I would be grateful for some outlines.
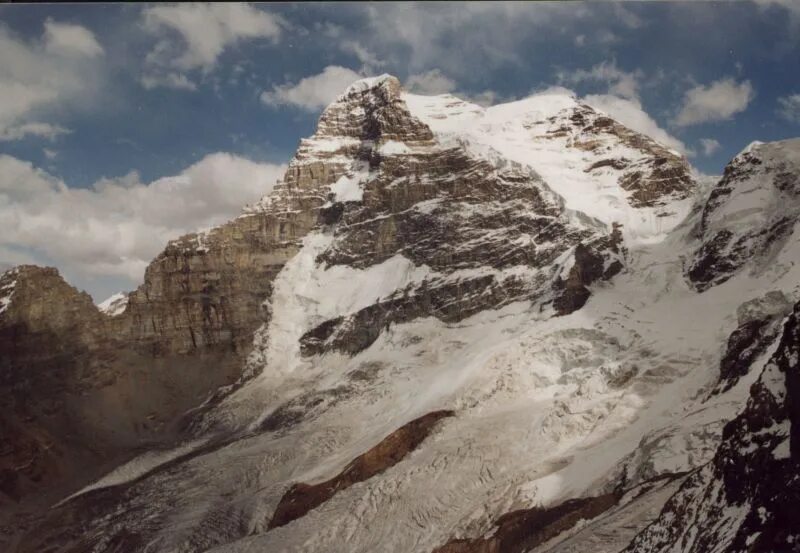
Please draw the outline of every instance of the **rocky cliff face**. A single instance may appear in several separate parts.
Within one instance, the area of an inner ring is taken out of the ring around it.
[[[745,409],[724,428],[722,442],[713,460],[688,478],[679,491],[669,500],[658,518],[631,542],[626,551],[635,552],[683,551],[688,552],[722,551],[775,552],[800,551],[800,531],[794,517],[800,501],[800,389],[800,304],[795,304],[793,312],[784,325],[778,347],[752,388]]]
[[[45,485],[59,489],[38,505],[59,505],[6,522],[7,548],[19,551],[261,551],[620,551],[649,525],[679,486],[684,495],[707,480],[731,435],[728,428],[768,359],[786,348],[784,320],[800,294],[797,243],[787,222],[779,240],[757,238],[790,212],[795,144],[762,145],[756,170],[738,156],[708,200],[696,198],[696,184],[683,157],[566,95],[543,94],[485,109],[450,96],[424,97],[406,93],[392,76],[357,81],[323,112],[315,135],[303,141],[275,190],[227,225],[172,241],[148,268],[143,286],[129,295],[124,310],[99,310],[50,270],[22,268],[0,279],[0,344],[14,355],[3,356],[3,394],[25,400],[14,415],[1,414],[12,439],[3,453],[3,490],[9,502],[40,498]],[[704,262],[718,232],[740,233],[751,253],[768,256],[771,268],[746,272],[742,256]],[[757,177],[774,186],[754,220],[726,215]],[[79,491],[104,462],[115,470]],[[632,544],[656,543],[646,529]]]
[[[91,297],[64,283],[55,269],[21,266],[4,273],[0,279],[0,289],[4,294],[1,314],[3,322],[0,337],[0,399],[4,406],[1,422],[4,447],[0,456],[0,487],[4,504],[21,499],[41,482],[48,482],[60,476],[74,476],[78,467],[74,465],[85,459],[91,449],[91,436],[87,433],[75,436],[63,415],[70,401],[69,392],[79,396],[81,391],[106,382],[109,377],[103,369],[103,360],[92,357],[107,331],[107,322],[94,306]],[[64,434],[81,445],[81,459],[64,459],[66,450],[70,447],[63,439]]]

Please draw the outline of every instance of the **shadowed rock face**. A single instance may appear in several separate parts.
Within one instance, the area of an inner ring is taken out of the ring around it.
[[[729,551],[778,552],[800,551],[800,530],[795,521],[800,504],[800,339],[800,304],[795,304],[793,312],[784,326],[778,347],[756,383],[752,386],[747,406],[741,414],[724,427],[722,442],[713,461],[691,476],[665,506],[659,518],[634,539],[625,552],[652,553],[672,551],[675,546],[682,552]]]
[[[30,266],[21,266],[0,276],[0,288],[12,289],[10,300],[1,316],[4,324],[0,327],[0,401],[3,407],[0,417],[2,444],[0,451],[0,505],[18,501],[42,483],[55,478],[72,477],[82,461],[93,459],[93,446],[88,434],[73,436],[70,421],[64,420],[65,410],[77,417],[79,408],[74,399],[83,391],[107,383],[110,377],[105,370],[106,360],[93,358],[91,352],[96,351],[108,331],[107,321],[94,306],[91,298],[66,284],[55,269]],[[65,435],[81,445],[79,459],[63,459],[70,446],[64,439]],[[76,397],[67,397],[68,391],[74,393]]]
[[[611,235],[597,239],[586,244],[580,244],[575,248],[573,265],[565,278],[559,277],[553,284],[554,289],[561,292],[554,301],[554,307],[558,315],[565,315],[573,312],[583,307],[590,295],[589,285],[595,282],[603,280],[609,280],[618,274],[624,267],[622,261],[624,254],[622,235],[618,225],[614,225]]]
[[[303,516],[329,499],[338,492],[381,473],[399,462],[420,445],[433,430],[441,419],[455,415],[452,411],[437,411],[429,413],[406,424],[386,437],[378,444],[352,461],[341,473],[327,481],[317,484],[295,483],[282,497],[269,524],[269,528],[279,527]]]
[[[203,402],[213,391],[238,381],[254,330],[269,318],[262,305],[271,292],[271,282],[283,264],[297,250],[296,236],[307,228],[308,218],[282,221],[265,215],[246,216],[208,233],[199,248],[196,235],[171,243],[148,269],[144,285],[130,296],[127,310],[113,318],[98,311],[89,296],[66,284],[54,268],[20,267],[2,278],[15,283],[9,304],[0,317],[0,399],[5,407],[0,417],[5,446],[0,454],[0,491],[5,501],[20,502],[32,493],[61,491],[60,485],[77,486],[105,463],[120,461],[141,445],[174,441],[182,414]]]

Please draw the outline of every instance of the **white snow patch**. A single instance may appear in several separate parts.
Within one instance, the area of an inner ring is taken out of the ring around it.
[[[124,312],[128,304],[129,294],[124,292],[119,292],[112,295],[98,305],[99,310],[109,316],[115,316]]]
[[[386,81],[394,77],[388,74],[383,74],[375,77],[368,77],[357,81],[351,84],[339,98],[337,101],[341,101],[349,95],[366,91],[381,85]]]
[[[299,339],[304,333],[325,321],[360,310],[412,282],[420,281],[432,274],[427,266],[418,267],[402,255],[396,255],[380,264],[362,270],[343,265],[336,265],[326,268],[318,264],[316,259],[333,241],[333,236],[320,233],[312,233],[305,237],[300,252],[287,263],[275,280],[272,307],[273,317],[268,327],[261,330],[258,334],[263,335],[265,348],[255,347],[253,361],[267,368],[269,373],[291,373],[309,362],[303,360],[299,352]]]
[[[337,200],[342,202],[351,201],[361,202],[363,199],[364,190],[363,185],[369,178],[368,166],[364,165],[359,165],[354,169],[339,178],[335,183],[331,185],[331,192],[335,194]]]
[[[402,155],[411,153],[411,150],[404,142],[390,140],[383,143],[379,148],[379,152],[383,155]]]

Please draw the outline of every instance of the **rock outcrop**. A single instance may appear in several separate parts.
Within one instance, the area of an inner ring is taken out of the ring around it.
[[[741,305],[737,312],[738,327],[729,337],[725,353],[720,363],[720,377],[718,386],[714,389],[715,393],[727,391],[737,383],[739,379],[750,371],[757,360],[779,336],[784,318],[791,312],[791,304],[781,291],[772,291],[760,298],[756,298]]]
[[[443,419],[454,415],[453,411],[436,411],[417,418],[407,423],[387,436],[379,443],[350,462],[345,469],[329,480],[316,484],[295,483],[285,493],[278,504],[269,524],[269,528],[277,528],[303,516],[329,499],[338,492],[378,474],[398,463],[421,444],[435,428],[436,424]]]
[[[800,551],[800,530],[796,523],[797,508],[800,504],[800,348],[800,302],[784,325],[778,347],[756,383],[752,386],[746,409],[725,427],[722,442],[712,462],[691,476],[665,506],[659,518],[638,535],[625,551],[629,553],[651,553],[674,551],[697,553],[709,551],[787,552]]]
[[[583,170],[589,174],[609,167],[619,172],[618,181],[621,188],[628,193],[627,199],[630,205],[636,208],[668,206],[677,200],[691,198],[696,186],[685,158],[676,152],[641,134],[633,131],[609,117],[586,105],[580,105],[569,114],[570,125],[563,124],[549,131],[549,135],[569,137],[571,147],[602,154],[610,140],[640,153],[639,159],[629,159],[623,155],[618,157],[608,156],[593,162]],[[558,115],[549,120],[555,124],[559,119]]]

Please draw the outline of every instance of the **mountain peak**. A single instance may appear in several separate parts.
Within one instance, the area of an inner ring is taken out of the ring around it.
[[[369,91],[375,91],[379,90],[388,92],[393,95],[398,95],[401,88],[400,80],[394,76],[386,73],[375,77],[367,77],[356,81],[347,87],[343,93],[338,97],[337,101],[341,101],[357,94],[362,94]]]

